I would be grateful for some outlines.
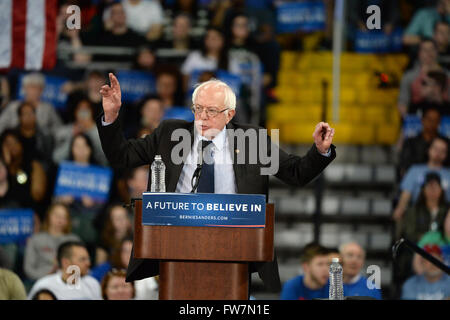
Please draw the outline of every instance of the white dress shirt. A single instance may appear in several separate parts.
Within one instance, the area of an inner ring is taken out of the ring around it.
[[[226,126],[212,141],[213,146],[211,148],[214,160],[214,181],[215,193],[230,194],[235,194],[237,190],[236,185],[232,159],[229,147],[228,138],[226,132]],[[198,134],[196,134],[191,150],[185,162],[176,187],[176,192],[186,193],[190,193],[192,189],[191,180],[197,165],[198,154],[197,149],[198,143],[202,140],[208,140],[208,139]]]

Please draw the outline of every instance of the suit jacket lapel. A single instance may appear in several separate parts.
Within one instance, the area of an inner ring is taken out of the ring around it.
[[[227,130],[227,134],[229,150],[231,154],[232,159],[236,185],[236,192],[238,193],[242,193],[242,188],[245,182],[246,181],[242,181],[243,174],[242,169],[243,171],[242,163],[241,165],[237,163],[237,154],[241,151],[237,149],[237,144],[236,137],[233,133],[236,128],[235,127],[230,121],[225,128],[231,130]]]
[[[167,191],[170,192],[175,192],[179,179],[181,173],[185,162],[189,154],[189,153],[192,149],[192,147],[194,140],[194,124],[192,121],[187,129],[189,131],[191,140],[190,143],[191,148],[189,150],[186,154],[183,154],[183,160],[181,164],[172,164],[171,172],[172,172],[170,180],[168,183]],[[178,141],[171,141],[171,145],[170,150],[172,150],[175,145],[179,143]]]

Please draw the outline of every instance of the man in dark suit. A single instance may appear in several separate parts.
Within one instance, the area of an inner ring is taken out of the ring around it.
[[[251,142],[247,139],[239,142],[239,137],[231,134],[239,129],[244,132],[261,129],[255,126],[235,123],[231,121],[235,114],[236,98],[230,87],[218,80],[210,80],[197,87],[192,97],[195,122],[176,120],[163,121],[153,133],[144,138],[124,140],[120,118],[121,96],[119,83],[114,75],[109,74],[111,85],[104,85],[101,90],[104,114],[96,120],[104,153],[113,167],[135,167],[151,163],[156,155],[160,155],[166,166],[165,180],[167,192],[191,192],[191,179],[196,166],[198,153],[197,147],[202,139],[210,145],[212,161],[204,163],[198,186],[197,192],[257,194],[268,194],[269,179],[267,174],[261,174],[263,169],[269,169],[266,161],[251,161],[253,151],[260,155],[260,138],[268,141],[267,152],[276,163],[278,170],[272,174],[290,185],[302,186],[314,179],[336,157],[335,146],[331,144],[335,132],[327,123],[321,122],[317,125],[313,134],[314,143],[304,158],[288,154],[275,146],[267,135],[257,135],[257,141]],[[159,274],[159,264],[153,260],[134,258],[132,253],[127,273],[127,282],[153,276]],[[257,272],[269,290],[277,292],[281,290],[276,255],[274,261],[266,263],[254,263],[250,265],[250,272]],[[183,129],[190,139],[190,147],[181,151],[182,163],[174,161],[174,148],[179,146],[180,141],[173,141],[173,132]],[[240,159],[239,153],[246,155]],[[151,182],[149,177],[148,188],[150,188]]]

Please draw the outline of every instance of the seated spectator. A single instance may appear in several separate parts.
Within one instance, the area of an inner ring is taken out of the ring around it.
[[[339,250],[342,258],[343,276],[343,282],[344,296],[347,297],[358,296],[371,297],[377,299],[382,299],[380,289],[375,288],[373,289],[368,288],[367,283],[367,278],[361,275],[361,271],[364,265],[365,257],[365,252],[361,246],[354,242],[349,242],[341,245]]]
[[[94,117],[94,110],[92,105],[88,99],[85,98],[81,100],[80,99],[73,111],[73,122],[63,126],[55,132],[55,148],[53,152],[53,160],[57,163],[67,159],[70,153],[70,148],[71,142],[74,136],[80,133],[82,133],[88,136],[93,144],[92,152],[96,163],[106,166],[108,163],[101,147],[100,139]]]
[[[420,97],[417,103],[412,103],[409,107],[409,113],[414,114],[420,113],[428,107],[434,107],[440,111],[441,115],[446,116],[450,115],[450,103],[448,99],[448,80],[447,73],[440,70],[434,70],[428,72],[422,79],[418,91]]]
[[[37,281],[31,289],[28,295],[28,299],[34,298],[35,293],[42,289],[47,289],[51,291],[58,300],[101,300],[101,292],[100,283],[88,274],[90,265],[90,260],[88,252],[84,244],[80,242],[69,242],[62,243],[58,248],[57,258],[59,269],[56,273],[45,276]]]
[[[159,97],[165,109],[170,108],[174,106],[184,106],[183,99],[181,77],[177,69],[170,66],[163,66],[157,71],[156,80],[156,93]]]
[[[280,299],[283,300],[309,300],[319,298],[329,298],[329,285],[328,281],[329,275],[329,250],[317,244],[313,243],[305,246],[301,259],[302,269],[304,274],[287,281],[283,286]]]
[[[157,64],[157,58],[155,54],[154,49],[149,45],[145,45],[140,47],[139,47],[137,51],[134,65],[134,69],[136,70],[148,72],[153,74],[155,72],[155,68]],[[105,81],[103,81],[104,85]]]
[[[114,47],[126,47],[135,48],[141,46],[146,42],[145,38],[129,28],[127,25],[127,15],[121,2],[113,2],[105,13],[105,31],[96,37],[88,38],[85,41],[87,45]],[[113,57],[99,54],[94,56],[94,59],[100,61],[132,61],[128,56],[124,56],[116,55]],[[149,13],[145,12],[146,16]]]
[[[426,38],[431,38],[433,35],[433,29],[436,22],[442,19],[450,23],[450,3],[446,0],[438,0],[436,6],[423,8],[417,11],[404,32],[403,39],[404,45],[409,46],[414,46],[419,44],[421,39]]]
[[[441,116],[439,110],[434,107],[424,109],[422,117],[422,131],[417,136],[406,139],[403,143],[401,150],[399,164],[399,175],[401,179],[406,172],[412,165],[416,164],[427,163],[428,151],[432,141],[438,137],[443,140],[445,140],[449,145],[450,141],[439,133],[439,127],[441,120]],[[450,148],[447,149],[447,156],[444,165],[446,166],[450,166]]]
[[[127,26],[131,29],[150,41],[155,41],[161,37],[163,25],[163,11],[159,1],[135,0],[122,0],[123,8],[125,11],[127,19]]]
[[[72,61],[76,63],[80,63],[85,64],[91,61],[91,55],[81,52],[83,45],[80,35],[80,29],[76,28],[70,29],[68,28],[66,23],[71,15],[70,10],[67,14],[67,10],[70,5],[69,3],[63,3],[60,7],[58,15],[56,19],[57,45],[58,60],[64,65],[68,66],[70,65],[65,63]]]
[[[185,52],[196,48],[197,44],[190,35],[191,31],[191,19],[189,15],[182,13],[174,18],[172,26],[171,31],[165,38],[158,43],[158,48],[162,48],[173,49],[178,51]]]
[[[119,249],[122,242],[126,237],[131,237],[133,233],[132,228],[132,224],[129,211],[120,204],[115,204],[110,206],[107,210],[106,221],[103,229],[101,233],[100,242],[101,247],[105,250],[108,255],[112,254],[115,250]]]
[[[207,71],[214,71],[218,69],[228,70],[228,52],[225,46],[225,39],[224,35],[220,29],[212,27],[207,29],[207,30],[203,40],[201,43],[201,49],[193,51],[188,55],[181,68],[181,71],[184,77],[184,84],[185,92],[188,87],[190,77],[193,72],[198,70]]]
[[[0,300],[26,300],[26,293],[24,285],[20,279],[17,274],[16,274],[10,270],[6,269],[0,267]]]
[[[8,129],[0,137],[0,145],[3,159],[7,169],[8,174],[9,196],[11,200],[15,200],[20,203],[21,207],[32,208],[36,208],[44,198],[46,191],[47,181],[44,169],[40,163],[34,159],[28,159],[24,157],[24,148],[17,133]]]
[[[164,115],[164,108],[161,101],[158,96],[152,95],[145,98],[141,104],[140,110],[139,114],[140,114],[141,123],[136,135],[135,134],[136,138],[151,134],[159,125]]]
[[[95,228],[93,222],[97,215],[103,207],[103,203],[96,202],[93,198],[88,195],[84,195],[79,199],[75,199],[71,194],[58,196],[57,200],[62,202],[68,206],[71,212],[72,220],[73,232],[79,236],[87,245],[92,255],[98,239],[98,232]],[[70,147],[70,153],[69,160],[81,166],[96,165],[93,154],[93,145],[89,137],[83,133],[78,133],[72,140]]]
[[[24,94],[24,100],[34,106],[36,113],[37,123],[40,128],[50,134],[51,134],[62,125],[62,122],[54,107],[46,102],[41,101],[41,97],[45,86],[45,79],[43,75],[39,73],[31,73],[24,76],[22,83]],[[17,100],[8,104],[0,115],[0,132],[1,132],[8,128],[13,128],[19,125],[18,109],[22,102]]]
[[[400,86],[398,101],[398,108],[401,115],[403,117],[410,112],[409,106],[413,104],[418,104],[424,101],[423,93],[423,83],[422,81],[426,76],[429,71],[442,70],[442,67],[438,65],[437,56],[437,48],[435,43],[432,40],[426,39],[421,41],[419,49],[418,61],[414,67],[403,75]],[[448,101],[448,90],[448,85],[444,100]]]
[[[60,244],[69,241],[80,241],[79,237],[71,233],[71,227],[70,214],[68,208],[64,205],[60,203],[54,203],[48,209],[42,224],[41,232],[34,234],[29,238],[25,249],[24,264],[24,271],[26,276],[33,281],[55,272],[58,268],[56,259],[57,249]]]
[[[423,248],[427,244],[437,245],[441,248],[444,262],[448,266],[450,266],[450,210],[446,212],[446,213],[444,218],[440,221],[439,221],[437,229],[429,231],[422,236],[417,245]],[[416,253],[415,262],[418,260],[419,256]],[[419,272],[418,273],[416,269],[416,273],[420,274],[423,272]]]
[[[118,270],[114,270],[114,269],[107,273],[103,279],[101,284],[102,292],[102,296],[104,300],[130,300],[134,299],[135,293],[134,286],[133,282],[126,282],[126,269]]]
[[[449,22],[440,20],[434,24],[433,39],[437,45],[438,53],[438,60],[439,64],[447,70],[450,70],[450,48],[449,44],[450,38],[450,27]]]
[[[442,300],[450,298],[450,277],[430,262],[421,257],[420,257],[424,272],[423,275],[416,275],[408,279],[403,286],[401,299],[406,300]],[[424,250],[436,258],[442,261],[442,252],[438,245],[425,245]]]
[[[93,119],[97,118],[102,111],[102,97],[100,93],[100,89],[104,84],[106,80],[103,72],[95,70],[91,70],[86,72],[85,79],[80,82],[67,82],[63,88],[64,92],[68,94],[68,100],[66,104],[67,105],[65,115],[65,123],[73,121],[73,114],[74,110],[81,100],[87,99],[91,104],[94,110],[93,115]]]
[[[53,137],[38,127],[35,107],[29,103],[25,102],[19,106],[18,110],[19,124],[16,129],[22,144],[24,147],[24,159],[35,159],[39,161],[47,172],[53,165],[51,157],[53,150]]]
[[[419,164],[411,166],[402,180],[400,187],[401,194],[394,212],[393,217],[394,220],[399,221],[402,217],[410,202],[413,204],[417,201],[423,182],[427,173],[433,171],[439,174],[441,179],[442,185],[444,189],[445,197],[446,201],[449,201],[450,197],[449,192],[450,192],[450,188],[448,188],[450,181],[450,170],[444,167],[443,165],[447,156],[448,150],[448,145],[446,141],[438,137],[432,142],[428,151],[428,162],[425,164]]]
[[[19,198],[14,198],[10,195],[11,191],[9,181],[9,175],[4,161],[1,156],[0,159],[0,209],[17,208],[21,207],[21,203]]]
[[[49,290],[47,289],[42,289],[38,291],[37,291],[31,299],[32,300],[57,300],[56,296]]]

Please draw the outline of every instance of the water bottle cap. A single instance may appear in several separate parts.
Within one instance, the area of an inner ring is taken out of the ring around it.
[[[161,155],[155,155],[155,160],[161,160],[161,158],[162,160]]]
[[[338,263],[339,262],[339,258],[332,258],[332,262],[334,263],[337,262]]]

